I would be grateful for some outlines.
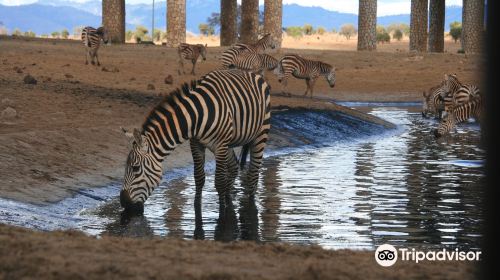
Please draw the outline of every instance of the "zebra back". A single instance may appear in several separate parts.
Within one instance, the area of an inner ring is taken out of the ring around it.
[[[459,105],[453,108],[450,113],[443,118],[438,127],[434,132],[435,136],[438,137],[442,136],[450,132],[456,125],[456,124],[464,122],[473,117],[478,121],[482,116],[483,112],[482,103],[483,105],[482,99],[480,93],[466,102]]]

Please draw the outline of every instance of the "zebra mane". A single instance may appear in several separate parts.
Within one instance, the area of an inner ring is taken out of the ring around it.
[[[167,95],[150,111],[142,126],[143,133],[155,118],[157,111],[165,110],[165,105],[175,108],[177,107],[177,100],[190,95],[190,91],[196,88],[200,80],[193,80],[189,83],[183,83],[181,87],[174,90]]]

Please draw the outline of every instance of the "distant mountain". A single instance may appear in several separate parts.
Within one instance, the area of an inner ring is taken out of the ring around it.
[[[83,3],[60,0],[44,0],[43,4],[35,4],[16,6],[6,6],[0,5],[0,21],[11,31],[17,28],[23,31],[31,30],[39,34],[47,34],[67,28],[71,34],[74,27],[86,25],[97,26],[101,24],[101,16],[102,2],[95,0]],[[302,26],[307,23],[316,27],[322,26],[329,30],[333,28],[339,30],[340,26],[347,23],[357,24],[357,15],[353,14],[330,11],[319,7],[306,7],[295,4],[283,5],[283,26]],[[198,25],[205,22],[210,15],[220,11],[220,0],[188,0],[187,5],[187,30],[194,33],[198,33]],[[126,4],[126,30],[135,29],[135,25],[144,25],[149,29],[151,25],[152,6],[147,4]],[[166,29],[166,1],[155,2],[155,28]],[[410,18],[409,14],[378,17],[378,24],[387,26],[392,23],[404,23],[409,24]],[[461,6],[448,6],[446,10],[445,30],[449,30],[449,24],[453,21],[461,21]]]

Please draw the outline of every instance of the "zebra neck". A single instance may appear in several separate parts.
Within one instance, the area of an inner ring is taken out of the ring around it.
[[[175,104],[162,104],[154,109],[151,113],[143,127],[144,133],[154,148],[153,151],[160,157],[164,157],[168,155],[179,145],[197,135],[193,128],[196,120],[193,117],[193,113],[195,109],[186,102],[181,102],[177,99]]]

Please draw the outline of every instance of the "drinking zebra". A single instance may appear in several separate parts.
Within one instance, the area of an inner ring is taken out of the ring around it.
[[[184,75],[185,74],[184,69],[184,60],[190,60],[192,63],[192,67],[191,74],[195,76],[195,66],[200,55],[202,56],[203,60],[206,60],[207,46],[207,44],[204,45],[200,44],[195,44],[197,45],[182,43],[178,46],[179,64],[178,74],[181,75],[181,68]]]
[[[239,55],[231,65],[229,65],[229,68],[236,68],[241,70],[250,71],[258,74],[263,75],[264,70],[274,70],[277,66],[278,60],[271,56],[267,54],[260,54],[252,52],[246,52]]]
[[[448,133],[459,123],[467,121],[469,118],[473,117],[477,121],[481,123],[480,119],[482,115],[482,99],[480,94],[473,97],[466,102],[454,107],[442,120],[437,128],[433,132],[436,138],[438,138]]]
[[[278,67],[274,70],[278,77],[279,82],[282,83],[282,90],[284,94],[287,85],[287,81],[290,75],[292,75],[299,79],[305,79],[307,87],[304,96],[309,92],[310,92],[312,98],[314,86],[317,78],[320,76],[324,76],[332,89],[335,85],[336,80],[335,69],[329,64],[318,61],[309,60],[295,54],[290,54],[282,57],[278,63]]]
[[[442,118],[442,114],[444,110],[444,97],[447,93],[444,90],[443,84],[433,87],[427,92],[423,91],[423,101],[422,116],[426,118],[430,114],[440,119]]]
[[[120,194],[121,205],[127,210],[142,211],[144,202],[162,179],[162,162],[177,146],[189,139],[194,163],[194,174],[196,189],[195,201],[200,201],[202,189],[205,181],[204,164],[206,147],[214,153],[216,162],[215,179],[215,187],[218,193],[220,206],[224,206],[230,198],[229,191],[238,173],[238,166],[233,147],[242,146],[248,150],[250,161],[247,177],[246,193],[253,197],[255,192],[261,164],[270,126],[270,87],[261,76],[253,73],[233,69],[210,72],[198,81],[193,81],[190,86],[185,84],[179,89],[173,92],[153,109],[142,126],[141,130],[135,130],[133,134],[125,133],[132,141],[132,147],[127,159],[123,187]]]
[[[83,28],[81,36],[82,41],[85,47],[85,64],[88,65],[88,57],[90,57],[92,65],[95,65],[94,58],[97,60],[97,65],[100,66],[100,63],[98,57],[98,50],[101,43],[101,39],[106,45],[108,42],[108,36],[107,32],[104,27],[100,27],[96,29],[92,27],[88,26]]]
[[[274,49],[276,45],[272,38],[270,34],[266,34],[259,40],[254,44],[249,44],[251,45],[239,43],[234,45],[230,48],[222,53],[221,58],[220,58],[223,68],[228,68],[235,63],[238,56],[244,53],[248,52],[261,53],[265,51],[266,49],[270,48]]]

